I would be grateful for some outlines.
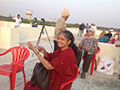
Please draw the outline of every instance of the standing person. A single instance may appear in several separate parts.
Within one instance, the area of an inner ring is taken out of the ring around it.
[[[92,22],[90,28],[94,27],[93,26],[93,23]]]
[[[15,27],[20,27],[21,22],[22,20],[20,18],[20,14],[16,15],[18,16],[14,18],[11,16],[11,14],[8,15],[12,18],[10,19],[14,19],[15,21]]]
[[[84,31],[85,27],[84,23],[82,23],[79,28],[79,31],[78,35],[79,37],[79,33],[81,37]]]
[[[57,44],[58,42],[59,49],[55,51],[52,53],[48,53],[43,47],[39,46],[38,47],[38,51],[39,51],[38,53],[35,47],[30,43],[32,42],[29,42],[27,43],[29,48],[30,49],[34,52],[40,61],[44,66],[47,70],[49,70],[50,81],[49,85],[49,89],[44,89],[47,90],[59,90],[60,86],[63,82],[65,82],[74,78],[75,74],[75,68],[76,60],[75,56],[77,55],[77,51],[76,47],[77,47],[74,43],[74,37],[72,33],[70,31],[64,30],[65,31],[61,31],[58,35]],[[32,81],[28,81],[25,86],[24,89],[25,90],[41,90],[36,83],[35,87],[32,86]],[[70,90],[70,89],[72,85],[72,83],[71,83],[67,85],[66,85],[63,90]],[[44,53],[44,57],[42,57],[39,53],[39,52]]]
[[[88,31],[90,27],[88,23],[87,22],[85,27],[86,29],[86,33],[84,34],[84,38],[88,37],[87,36]]]
[[[112,27],[111,26],[110,30],[112,33],[114,31]]]
[[[88,23],[86,23],[86,33],[87,33],[90,27]]]
[[[38,23],[37,22],[37,18],[35,16],[34,21],[32,24],[32,27],[37,27]]]
[[[56,23],[55,28],[54,41],[54,51],[58,49],[57,40],[56,42],[59,32],[61,32],[62,30],[66,30],[66,23],[65,22],[68,18],[70,14],[68,9],[66,8],[64,8],[61,15],[61,18],[58,19]]]
[[[90,27],[95,31],[97,30],[97,28],[95,24],[92,24],[94,25]]]
[[[87,38],[83,39],[79,45],[79,46],[81,49],[79,57],[79,59],[77,59],[77,65],[79,68],[79,64],[80,64],[83,51],[86,51],[84,53],[84,57],[85,59],[83,63],[81,77],[83,79],[85,79],[85,73],[87,73],[90,65],[91,60],[94,58],[94,54],[96,53],[98,47],[98,43],[97,39],[94,38],[94,32],[95,34],[94,30],[90,29],[89,29],[87,34]]]

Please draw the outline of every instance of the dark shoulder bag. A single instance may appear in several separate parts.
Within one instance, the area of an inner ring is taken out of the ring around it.
[[[35,68],[34,66],[33,73],[31,79],[33,83],[32,82],[32,86],[35,86],[36,83],[40,88],[40,89],[45,90],[43,89],[48,89],[49,87],[49,71],[41,64],[43,63],[36,63]]]

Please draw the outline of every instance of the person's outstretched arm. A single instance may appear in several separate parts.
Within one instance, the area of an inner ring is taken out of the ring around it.
[[[55,68],[44,58],[38,53],[36,49],[31,43],[31,42],[28,41],[27,44],[29,49],[31,49],[36,55],[40,61],[44,66],[47,70],[51,70]],[[46,53],[45,54],[46,56]]]
[[[12,19],[14,18],[10,15],[12,14],[9,14],[10,18]]]

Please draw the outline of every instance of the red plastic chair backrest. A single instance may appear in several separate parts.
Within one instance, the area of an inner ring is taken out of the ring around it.
[[[98,47],[98,49],[96,53],[99,53],[100,51],[100,47]]]
[[[100,47],[99,46],[94,56],[95,59],[97,54],[98,53],[100,52]]]
[[[2,54],[5,54],[9,52],[13,53],[12,54],[12,63],[19,62],[20,60],[20,64],[23,65],[24,64],[24,60],[26,60],[28,58],[29,54],[29,50],[26,48],[22,46],[16,46],[11,48],[10,48],[4,53]]]

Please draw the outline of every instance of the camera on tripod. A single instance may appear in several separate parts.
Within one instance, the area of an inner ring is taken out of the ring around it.
[[[38,44],[39,45],[42,33],[43,34],[44,34],[44,30],[46,34],[49,42],[52,50],[53,50],[53,48],[49,37],[46,29],[44,25],[45,20],[43,19],[45,18],[41,18],[41,19],[43,23],[43,25],[38,39],[35,47],[37,49]],[[34,52],[33,55],[31,56],[34,56]]]
[[[45,22],[44,18],[41,18],[42,21]]]
[[[44,26],[45,20],[44,18],[43,18],[41,18],[43,25],[43,27],[42,28],[46,27]],[[44,30],[42,29],[41,34],[44,34]]]

